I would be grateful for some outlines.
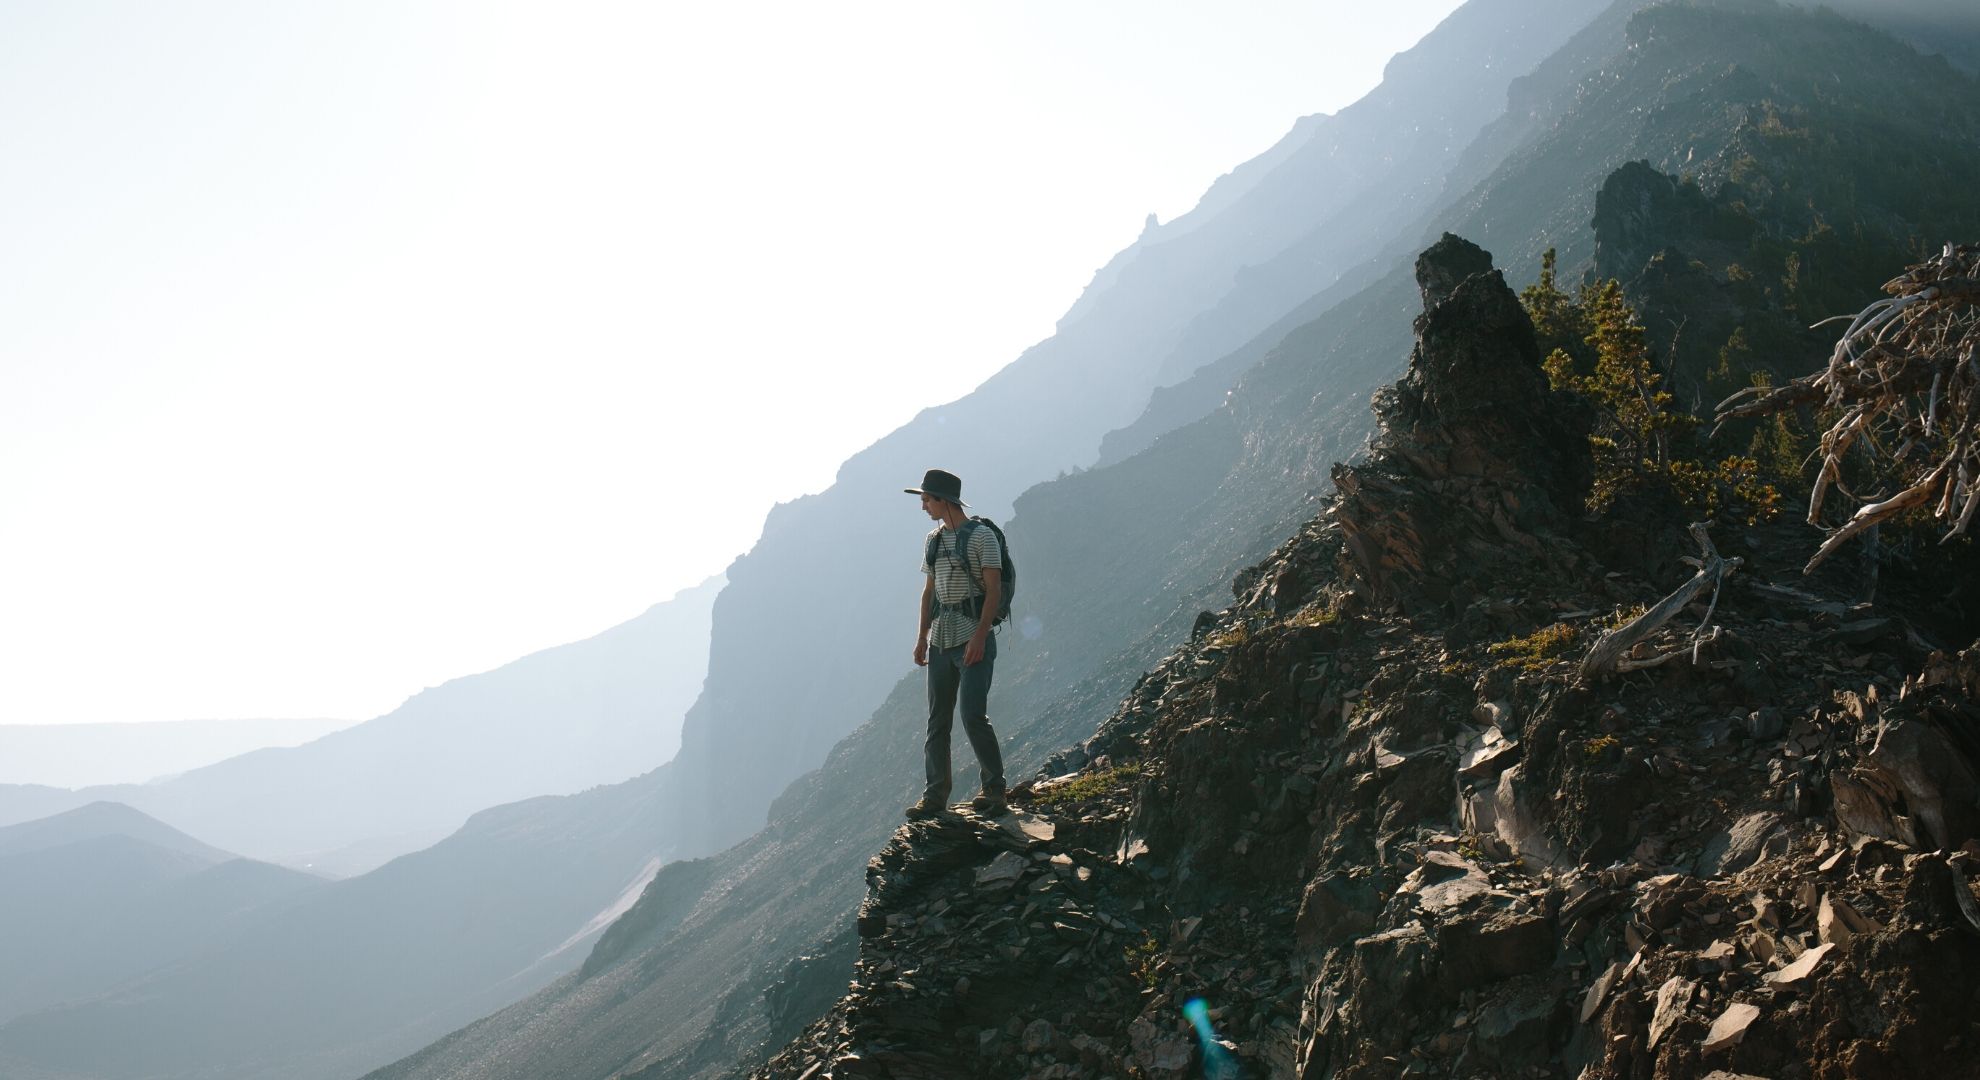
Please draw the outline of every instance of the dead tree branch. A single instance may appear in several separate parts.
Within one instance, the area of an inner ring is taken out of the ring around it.
[[[1804,570],[1812,571],[1842,544],[1883,521],[1930,505],[1935,518],[1949,523],[1942,542],[1965,533],[1980,502],[1980,326],[1980,246],[1947,246],[1938,257],[1912,267],[1883,287],[1889,295],[1848,318],[1848,326],[1834,346],[1826,369],[1777,387],[1753,387],[1733,395],[1717,406],[1717,423],[1820,403],[1839,415],[1821,437],[1821,468],[1810,492],[1808,521],[1819,526],[1825,501],[1832,489],[1864,505],[1826,538]],[[1896,495],[1855,497],[1842,483],[1843,456],[1860,443],[1880,462],[1878,484],[1895,483]]]
[[[1709,624],[1711,615],[1716,609],[1718,590],[1726,576],[1737,570],[1744,562],[1739,558],[1726,558],[1719,555],[1706,532],[1706,526],[1700,523],[1691,525],[1691,534],[1700,546],[1702,554],[1698,560],[1685,560],[1698,565],[1698,572],[1654,607],[1622,626],[1605,633],[1597,640],[1581,663],[1579,673],[1584,680],[1592,680],[1606,675],[1658,666],[1680,655],[1690,654],[1695,665],[1700,662],[1702,646],[1718,638],[1718,628]],[[1644,659],[1630,659],[1627,655],[1635,645],[1649,637],[1709,586],[1713,589],[1712,601],[1705,618],[1689,644],[1657,656]]]

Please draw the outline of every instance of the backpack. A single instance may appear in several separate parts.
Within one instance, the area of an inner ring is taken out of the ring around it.
[[[976,580],[969,561],[969,545],[975,529],[979,526],[988,527],[997,538],[1002,556],[1001,574],[1002,588],[1000,607],[992,622],[993,627],[1008,620],[1017,582],[1015,567],[1008,542],[1002,529],[987,517],[975,516],[966,519],[956,530],[955,551],[967,578],[973,582]],[[983,596],[978,585],[978,593],[960,608],[967,617],[980,618]],[[930,534],[925,561],[931,568],[936,564],[940,547],[940,532]]]

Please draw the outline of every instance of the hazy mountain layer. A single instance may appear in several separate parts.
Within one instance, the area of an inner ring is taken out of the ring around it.
[[[327,883],[230,920],[192,952],[108,992],[15,1018],[0,1027],[0,1061],[81,1077],[338,1080],[413,1050],[441,1034],[528,992],[581,963],[591,943],[653,871],[649,854],[658,823],[635,785],[620,784],[566,797],[546,797],[482,812],[448,840],[360,877]],[[188,877],[178,895],[189,905],[205,884]]]
[[[680,719],[699,692],[705,669],[710,607],[723,582],[715,578],[591,639],[542,651],[482,674],[459,678],[416,695],[392,713],[297,747],[262,749],[155,784],[83,789],[63,796],[42,788],[0,788],[0,822],[16,821],[102,798],[124,802],[233,851],[335,875],[356,874],[439,840],[485,807],[543,794],[565,794],[639,775],[669,759],[679,747]]]
[[[58,724],[0,724],[0,783],[66,788],[150,782],[261,748],[298,745],[351,725],[353,721],[320,719],[274,719],[266,720],[193,720],[146,723]]]
[[[322,879],[222,852],[129,808],[114,803],[96,803],[50,818],[0,829],[0,1022],[36,1008],[101,993],[160,965],[197,952],[247,912],[324,884]]]

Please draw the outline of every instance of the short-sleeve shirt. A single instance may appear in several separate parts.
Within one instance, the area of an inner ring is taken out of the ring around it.
[[[942,605],[959,604],[983,593],[982,574],[985,567],[1002,569],[1002,552],[994,530],[980,525],[972,529],[969,544],[969,575],[965,571],[955,549],[957,530],[938,525],[924,540],[922,550],[926,561],[928,538],[939,538],[933,567],[924,561],[922,571],[933,576],[937,603]],[[929,644],[935,648],[953,648],[966,644],[976,628],[978,619],[958,609],[940,609],[930,627]]]

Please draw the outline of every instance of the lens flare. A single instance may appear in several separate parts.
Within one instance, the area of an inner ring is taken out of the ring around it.
[[[1209,1017],[1209,1007],[1205,999],[1199,997],[1187,1000],[1182,1007],[1183,1015],[1196,1032],[1201,1050],[1206,1080],[1238,1080],[1241,1074],[1237,1062],[1216,1038]]]

